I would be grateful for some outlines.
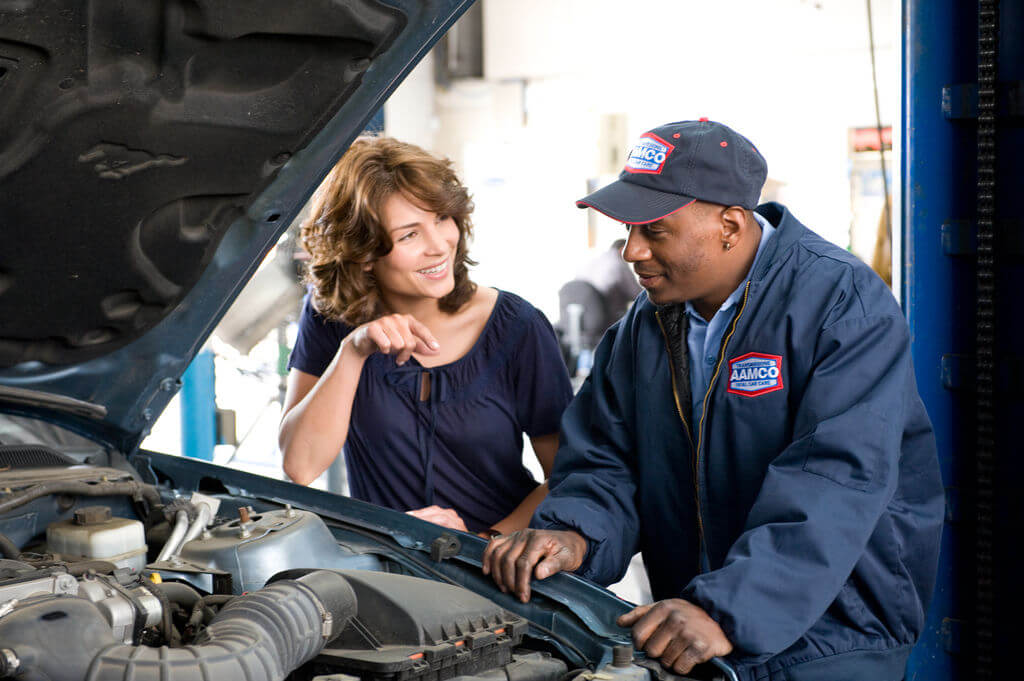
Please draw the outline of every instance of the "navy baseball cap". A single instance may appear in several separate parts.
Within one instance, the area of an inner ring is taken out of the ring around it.
[[[577,201],[576,205],[581,208],[590,207],[618,221],[631,224],[642,224],[656,221],[673,213],[697,200],[728,206],[739,206],[751,210],[755,208],[767,176],[767,163],[751,142],[725,125],[703,118],[697,121],[683,121],[666,124],[643,134],[630,151],[624,168],[616,181]]]

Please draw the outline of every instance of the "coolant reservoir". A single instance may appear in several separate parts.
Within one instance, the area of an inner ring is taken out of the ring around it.
[[[146,546],[143,524],[137,520],[111,517],[111,508],[104,506],[91,506],[76,509],[73,519],[51,523],[47,528],[47,548],[49,552],[58,554],[67,559],[87,559],[108,561],[119,567],[129,567],[135,572],[142,571],[146,563]]]

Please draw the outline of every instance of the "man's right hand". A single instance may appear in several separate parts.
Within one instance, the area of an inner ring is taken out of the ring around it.
[[[508,535],[496,537],[490,542],[483,555],[483,573],[491,575],[504,593],[512,592],[524,603],[530,600],[530,583],[532,578],[544,579],[561,571],[573,571],[580,567],[587,551],[587,542],[581,535],[574,531],[540,530],[527,528]]]

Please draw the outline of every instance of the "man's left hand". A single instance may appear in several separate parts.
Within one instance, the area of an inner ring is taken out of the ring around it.
[[[687,674],[695,665],[730,653],[733,647],[717,623],[701,608],[683,599],[669,599],[638,607],[618,618],[617,623],[623,627],[631,627],[636,649],[646,651],[649,657],[660,659],[663,666],[678,674]]]

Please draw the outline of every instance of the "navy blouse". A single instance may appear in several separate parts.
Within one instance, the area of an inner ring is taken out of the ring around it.
[[[397,366],[394,356],[376,353],[367,358],[357,388],[344,453],[352,496],[378,505],[404,511],[434,504],[455,509],[472,532],[488,528],[508,515],[538,484],[522,464],[523,432],[532,437],[557,433],[562,413],[572,397],[571,386],[552,327],[543,314],[519,296],[500,290],[495,306],[478,340],[466,355],[451,363],[431,368],[424,367],[413,357],[403,366]],[[298,336],[288,366],[315,376],[322,375],[352,327],[340,322],[327,320],[316,311],[307,294],[302,310]],[[419,400],[424,373],[430,375],[430,398]]]

